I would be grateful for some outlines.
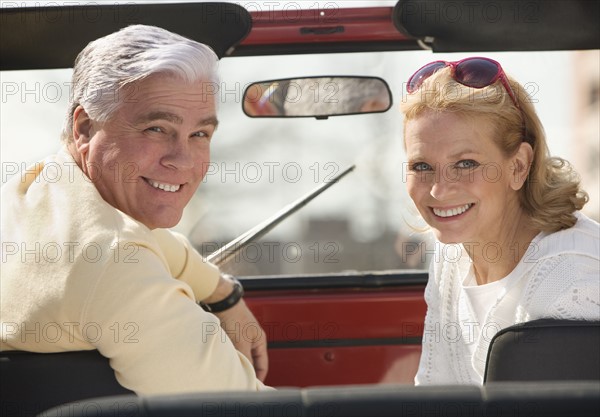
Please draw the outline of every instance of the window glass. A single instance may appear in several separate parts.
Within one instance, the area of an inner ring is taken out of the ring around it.
[[[437,59],[459,60],[466,54],[433,54],[424,51],[234,58],[221,60],[221,126],[213,146],[213,165],[199,193],[198,206],[191,209],[189,232],[193,242],[206,254],[267,218],[354,163],[357,169],[259,240],[240,250],[227,266],[231,272],[246,275],[282,274],[401,269],[426,269],[433,250],[430,234],[418,231],[424,227],[410,201],[404,186],[405,167],[402,140],[402,118],[397,107],[404,94],[405,82],[415,69],[427,62]],[[394,105],[388,113],[335,117],[326,120],[306,119],[252,119],[243,117],[240,103],[244,85],[259,80],[312,75],[368,75],[382,77],[390,84],[394,97]],[[579,154],[569,145],[569,141],[587,142],[573,128],[574,112],[558,103],[572,102],[574,107],[580,98],[567,85],[579,56],[572,52],[547,52],[543,53],[506,53],[484,54],[500,61],[529,91],[547,131],[552,153],[577,161]],[[588,184],[597,165],[581,173]],[[596,194],[588,212],[594,215],[593,205],[599,200]],[[598,130],[586,134],[595,136],[597,144]],[[539,70],[551,66],[552,72]],[[598,148],[590,148],[598,156]]]
[[[220,125],[212,145],[212,162],[206,177],[177,229],[187,235],[202,253],[208,254],[279,211],[351,165],[357,165],[355,170],[266,235],[237,253],[223,269],[242,276],[403,269],[426,269],[433,249],[429,234],[417,231],[423,226],[411,204],[404,186],[404,154],[402,142],[402,119],[397,106],[403,98],[405,82],[414,70],[427,62],[438,59],[458,60],[467,54],[437,54],[421,51],[224,58],[220,63],[221,81],[218,92]],[[598,99],[592,99],[598,92],[598,51],[582,52],[508,53],[482,54],[497,60],[530,91],[548,134],[551,152],[571,160],[579,170],[591,197],[587,213],[598,219],[598,137]],[[2,95],[0,118],[2,157],[2,183],[18,175],[29,164],[57,150],[70,88],[70,70],[10,71],[1,73]],[[369,75],[384,78],[392,89],[394,104],[387,113],[333,117],[323,121],[309,118],[287,119],[252,119],[243,114],[241,101],[244,87],[252,82],[281,78],[320,75]]]

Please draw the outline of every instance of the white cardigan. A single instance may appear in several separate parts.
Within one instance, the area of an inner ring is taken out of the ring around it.
[[[554,233],[541,233],[532,241],[527,252],[512,272],[504,278],[495,303],[487,314],[484,323],[478,323],[463,289],[463,283],[468,274],[472,274],[471,262],[462,245],[446,245],[438,243],[435,256],[430,267],[429,280],[424,294],[428,307],[426,316],[420,364],[415,380],[416,385],[465,384],[482,384],[487,353],[491,339],[499,330],[514,324],[544,318],[600,320],[600,224],[577,212],[578,221],[573,227]]]

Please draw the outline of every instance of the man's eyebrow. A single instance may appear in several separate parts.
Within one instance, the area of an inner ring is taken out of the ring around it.
[[[144,123],[151,122],[157,120],[165,120],[174,123],[179,124],[183,124],[183,119],[177,114],[165,111],[153,111],[142,115],[135,121],[138,123]],[[218,119],[214,116],[212,116],[207,118],[199,120],[196,126],[203,126],[212,125],[216,128],[219,124]]]
[[[213,116],[200,120],[197,124],[197,126],[202,126],[213,125],[215,129],[218,127],[219,123],[217,117]]]
[[[183,124],[183,119],[176,114],[170,112],[162,111],[151,111],[153,112],[146,113],[140,116],[136,121],[138,123],[145,123],[157,120],[165,120],[174,123],[179,124]]]

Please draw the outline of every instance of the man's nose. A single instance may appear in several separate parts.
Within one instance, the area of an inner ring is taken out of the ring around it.
[[[177,138],[170,142],[166,155],[162,159],[162,164],[171,168],[180,170],[191,169],[194,165],[194,160],[188,140],[180,138]]]

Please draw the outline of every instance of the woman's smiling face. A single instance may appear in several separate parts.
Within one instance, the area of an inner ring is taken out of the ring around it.
[[[407,186],[409,194],[423,218],[433,230],[438,240],[444,243],[476,243],[497,242],[522,211],[518,196],[518,191],[523,182],[519,179],[515,180],[515,167],[517,163],[513,157],[507,158],[493,140],[494,130],[493,125],[481,116],[467,117],[450,112],[439,112],[427,111],[405,123],[405,140],[408,162]]]

